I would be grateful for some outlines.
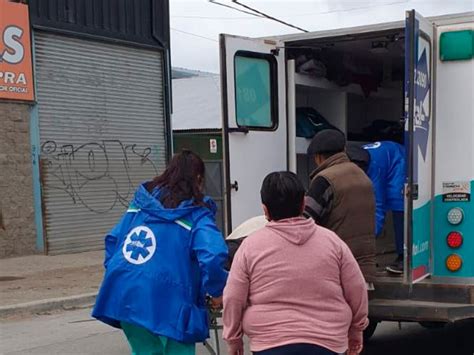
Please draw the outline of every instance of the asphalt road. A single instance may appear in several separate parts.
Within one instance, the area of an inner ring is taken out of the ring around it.
[[[83,310],[69,311],[51,315],[43,315],[28,319],[4,321],[0,324],[0,354],[8,355],[27,354],[99,354],[103,355],[112,354],[129,354],[129,348],[121,332],[89,318],[90,310]],[[366,348],[364,354],[369,355],[408,355],[412,354],[421,355],[474,355],[474,322],[468,322],[452,325],[442,329],[428,330],[415,323],[403,323],[400,331],[397,323],[384,322],[380,324],[370,342]],[[201,344],[197,346],[197,355],[204,355],[209,354]]]

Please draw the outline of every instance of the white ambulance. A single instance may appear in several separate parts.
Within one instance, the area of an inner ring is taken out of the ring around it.
[[[296,129],[302,125],[298,112],[310,110],[324,122],[344,131],[349,141],[376,141],[384,139],[383,128],[391,125],[405,127],[404,138],[408,160],[405,212],[405,269],[403,278],[390,277],[381,273],[375,285],[374,298],[369,302],[373,331],[377,322],[382,320],[417,321],[427,326],[441,324],[474,317],[474,202],[471,195],[474,185],[474,72],[473,46],[474,12],[425,19],[414,11],[408,11],[404,21],[326,31],[265,38],[246,38],[222,34],[220,40],[223,122],[225,201],[226,228],[228,233],[242,222],[261,213],[259,190],[264,176],[272,171],[293,170],[308,186],[311,162],[305,154],[310,141]]]

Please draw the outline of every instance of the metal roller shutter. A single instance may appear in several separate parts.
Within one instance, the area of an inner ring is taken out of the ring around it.
[[[130,47],[36,31],[35,38],[36,76],[40,131],[40,150],[44,225],[48,254],[54,254],[94,250],[103,248],[103,237],[116,224],[128,205],[138,184],[143,181],[151,178],[164,169],[166,156],[163,75],[163,60],[161,51]]]

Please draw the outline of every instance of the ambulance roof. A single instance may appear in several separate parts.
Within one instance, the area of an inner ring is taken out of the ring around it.
[[[286,42],[291,42],[331,36],[332,37],[347,35],[355,33],[361,33],[376,32],[406,27],[405,23],[402,19],[401,21],[388,22],[376,24],[351,27],[330,29],[330,30],[308,32],[277,36],[263,37],[266,39],[271,39]],[[470,22],[474,22],[474,12],[463,12],[465,13],[450,14],[431,17],[426,18],[438,25],[443,25]]]

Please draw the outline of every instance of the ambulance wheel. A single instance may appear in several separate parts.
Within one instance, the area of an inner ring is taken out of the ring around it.
[[[437,322],[427,321],[419,322],[419,324],[423,327],[427,329],[439,329],[443,328],[446,324],[445,322]]]
[[[365,330],[364,329],[363,335],[364,343],[369,341],[369,340],[373,335],[376,329],[379,322],[373,319],[370,319],[369,317],[369,324]]]

